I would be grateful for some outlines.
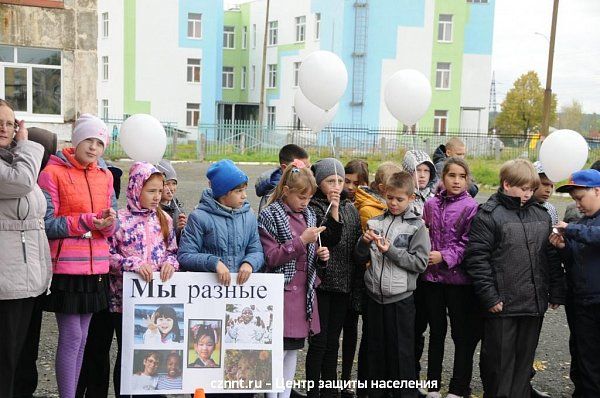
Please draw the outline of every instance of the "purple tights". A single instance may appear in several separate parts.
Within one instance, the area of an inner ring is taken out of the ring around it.
[[[76,390],[84,353],[89,326],[92,314],[77,314],[55,313],[59,331],[58,346],[56,356],[56,374],[59,393],[61,398],[71,398],[75,397]]]

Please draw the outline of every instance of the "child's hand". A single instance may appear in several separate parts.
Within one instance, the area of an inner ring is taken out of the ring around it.
[[[172,277],[175,270],[172,264],[168,263],[164,263],[161,268],[160,273],[161,280],[162,282],[166,282],[168,280]]]
[[[103,209],[100,214],[100,218],[94,217],[93,220],[94,227],[99,230],[109,227],[113,225],[116,219],[116,213],[113,208]]]
[[[443,260],[442,254],[438,251],[431,251],[429,255],[429,265],[441,263]]]
[[[151,265],[147,264],[143,264],[137,271],[137,273],[141,276],[144,281],[148,282],[152,281],[153,277],[153,270]]]
[[[156,323],[156,312],[155,312],[151,315],[147,316],[147,317],[145,320],[147,329],[150,330],[151,333],[157,333],[158,331],[158,329]]]
[[[179,229],[183,229],[185,226],[187,222],[187,218],[186,214],[182,213],[180,213],[178,217],[177,224],[177,228]]]
[[[223,285],[228,286],[230,285],[231,279],[230,272],[226,265],[221,261],[219,259],[219,261],[217,265],[216,270],[218,277],[219,282]]]
[[[387,239],[382,237],[379,237],[379,239],[375,240],[375,243],[381,253],[385,253],[389,250],[391,242]]]
[[[503,308],[503,302],[500,302],[488,309],[489,312],[494,313],[498,313],[502,312]]]
[[[16,125],[15,123],[15,128],[16,132],[14,136],[15,141],[27,140],[28,138],[28,131],[25,125],[25,121],[23,120],[16,120],[15,118]]]
[[[564,249],[566,245],[565,242],[564,236],[555,233],[551,233],[549,237],[549,240],[552,245],[559,249]]]
[[[330,254],[328,248],[326,247],[320,246],[322,247],[318,247],[317,251],[317,255],[321,261],[328,261],[330,256]]]
[[[339,208],[340,199],[341,197],[340,193],[336,190],[332,190],[327,194],[327,198],[330,203],[331,203],[331,207],[332,209],[337,208],[335,209]]]
[[[249,278],[253,270],[251,265],[247,263],[243,263],[239,269],[238,271],[237,280],[237,284],[241,285],[245,283]]]
[[[378,233],[370,229],[369,229],[364,233],[362,238],[364,242],[368,243],[379,240],[381,238]]]
[[[316,242],[320,233],[326,229],[325,225],[320,227],[312,227],[308,228],[301,234],[300,238],[304,245]]]

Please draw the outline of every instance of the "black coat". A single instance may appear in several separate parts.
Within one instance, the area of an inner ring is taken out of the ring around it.
[[[519,198],[507,196],[500,190],[481,206],[473,221],[463,266],[472,279],[474,288],[483,308],[486,310],[503,301],[503,311],[496,315],[486,312],[491,316],[543,316],[549,303],[564,304],[566,291],[565,279],[558,254],[548,239],[551,229],[551,219],[546,210],[532,199],[521,207]]]

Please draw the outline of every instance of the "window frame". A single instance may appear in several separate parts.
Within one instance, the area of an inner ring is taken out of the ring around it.
[[[192,12],[188,12],[187,23],[187,32],[186,34],[188,39],[197,40],[201,40],[203,35],[202,34],[202,13]],[[192,18],[191,15],[200,15],[199,19]],[[190,37],[190,23],[192,23],[192,34]],[[195,30],[197,26],[197,31]]]
[[[247,26],[243,26],[242,28],[241,39],[241,49],[245,50],[246,49],[247,49],[248,28]]]
[[[102,61],[102,81],[106,83],[109,79],[110,74],[109,73],[109,56],[107,55],[103,55],[101,59]]]
[[[278,20],[274,20],[276,21],[269,21],[268,26],[268,40],[267,42],[268,46],[276,46],[278,43]]]
[[[453,43],[453,14],[438,14],[438,32],[437,41],[441,43]],[[450,17],[450,21],[442,21],[442,16],[446,17]],[[449,30],[449,38],[445,38],[447,37]],[[442,36],[440,39],[440,35]]]
[[[240,89],[242,90],[246,90],[247,84],[247,68],[246,66],[242,66],[241,70],[241,74],[240,79],[241,80],[240,85]]]
[[[109,117],[109,100],[104,98],[104,99],[101,100],[102,118],[105,122],[108,121]]]
[[[436,73],[435,90],[451,90],[451,70],[452,64],[449,62],[436,62]],[[448,65],[448,68],[446,69],[441,68],[440,65]],[[444,82],[447,82],[447,86],[444,86]]]
[[[266,113],[267,119],[267,126],[271,127],[275,127],[276,125],[276,107],[274,106],[267,106],[267,115]]]
[[[198,127],[200,119],[200,103],[186,103],[186,127]],[[191,108],[190,105],[194,105]]]
[[[448,131],[447,130],[449,117],[448,116],[448,110],[434,110],[434,133],[441,135],[446,135]],[[444,112],[444,115],[438,115],[438,113],[442,113],[440,112]]]
[[[223,28],[223,49],[228,49],[235,50],[235,26],[229,25],[224,25]],[[226,29],[230,29],[228,28],[233,29],[230,31],[226,31]]]
[[[299,87],[299,70],[301,66],[301,62],[300,61],[298,62],[293,62],[293,87]]]
[[[251,84],[250,88],[251,90],[255,90],[256,88],[256,67],[257,66],[253,65],[251,67]]]
[[[296,43],[300,43],[305,42],[306,38],[306,15],[301,15],[303,16],[299,16],[295,17],[295,37]]]
[[[267,89],[273,89],[277,88],[277,69],[278,64],[268,64],[267,66],[268,78],[268,82]]]
[[[224,89],[234,89],[235,87],[235,67],[231,66],[223,66],[222,69],[222,87]],[[223,84],[225,82],[229,83],[229,76],[231,76],[231,85],[227,84],[227,85]],[[231,71],[226,71],[225,68],[231,69]],[[227,78],[224,77],[227,76]]]
[[[320,40],[320,31],[321,17],[321,13],[315,13],[315,39],[316,41]]]
[[[109,36],[109,14],[108,12],[104,12],[101,14],[102,18],[102,38],[108,38]]]
[[[186,82],[189,83],[197,84],[201,84],[202,80],[202,59],[200,58],[186,58],[187,65]],[[198,79],[196,82],[195,77],[196,75],[195,70],[198,69]],[[193,60],[193,61],[197,60],[198,62],[197,64],[189,62]],[[189,80],[190,74],[190,70],[192,79],[191,81]]]

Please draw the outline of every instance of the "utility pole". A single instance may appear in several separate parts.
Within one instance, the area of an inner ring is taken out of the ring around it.
[[[551,31],[549,47],[548,65],[547,69],[546,86],[544,97],[543,119],[541,133],[542,136],[547,136],[549,131],[550,115],[552,100],[552,91],[551,87],[554,51],[555,40],[558,8],[559,0],[554,0]]]
[[[269,15],[269,10],[270,0],[266,0],[265,30],[263,43],[262,54],[261,77],[261,84],[259,104],[259,125],[262,129],[263,124],[264,108],[265,84],[266,57],[268,35]]]

